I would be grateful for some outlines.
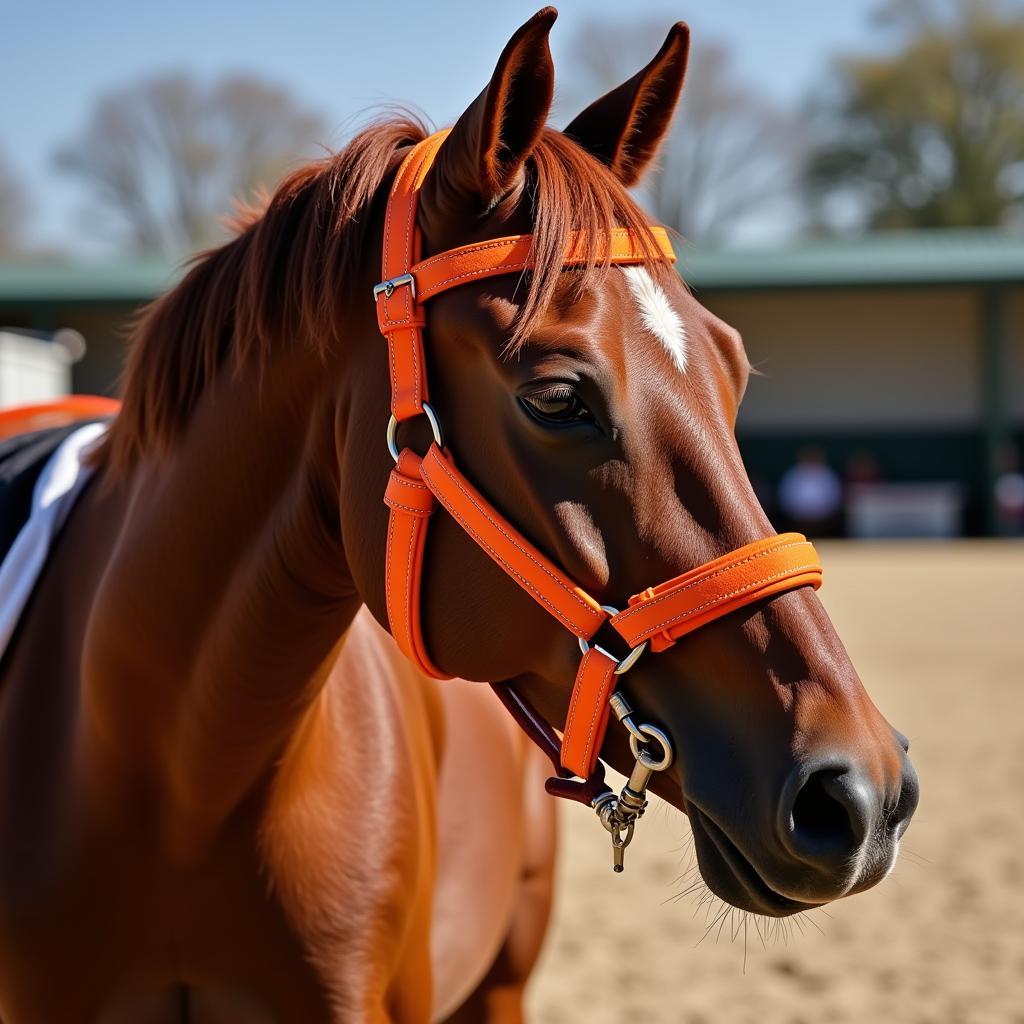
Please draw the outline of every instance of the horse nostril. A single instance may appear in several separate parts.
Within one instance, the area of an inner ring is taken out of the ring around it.
[[[888,819],[888,823],[891,828],[897,841],[905,831],[918,805],[920,790],[917,774],[909,758],[905,756],[901,776],[901,786],[899,796]]]
[[[851,766],[835,767],[831,766],[806,773],[806,769],[797,768],[798,775],[785,787],[780,822],[787,846],[802,860],[823,866],[837,865],[855,855],[873,829],[878,812],[878,802],[867,778]]]
[[[905,734],[894,728],[892,731],[895,738],[905,753],[909,753],[910,747],[910,743],[909,738],[905,736]]]

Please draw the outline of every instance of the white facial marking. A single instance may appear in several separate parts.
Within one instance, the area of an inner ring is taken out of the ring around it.
[[[643,266],[621,266],[631,292],[637,302],[644,326],[649,331],[662,343],[680,372],[685,372],[687,363],[687,339],[684,324],[663,290],[651,277]]]

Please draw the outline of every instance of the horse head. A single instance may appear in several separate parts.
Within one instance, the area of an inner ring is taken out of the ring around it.
[[[515,526],[592,595],[615,606],[656,579],[668,578],[774,532],[750,485],[733,432],[750,369],[738,331],[711,314],[664,265],[561,267],[568,232],[647,224],[627,193],[651,163],[670,124],[683,85],[690,36],[685,25],[674,25],[659,53],[637,75],[592,104],[559,133],[546,127],[554,81],[547,37],[556,13],[546,8],[519,29],[504,49],[490,81],[447,136],[421,188],[417,221],[426,255],[514,233],[532,232],[539,255],[530,279],[505,274],[448,290],[430,303],[426,327],[431,396],[459,467]],[[713,892],[737,907],[782,916],[872,886],[889,872],[917,800],[917,783],[904,740],[876,710],[814,590],[805,586],[749,605],[697,630],[657,657],[642,657],[621,684],[633,705],[670,735],[678,752],[673,767],[653,784],[657,793],[689,814],[701,873]],[[556,727],[565,721],[578,654],[575,640],[481,551],[450,518],[441,516],[433,527],[423,571],[422,598],[425,641],[441,670],[476,680],[507,680]],[[348,554],[372,611],[385,623],[380,545]],[[611,730],[602,753],[627,774],[631,761],[624,731]],[[411,446],[430,441],[422,423],[405,428]],[[369,509],[352,500],[353,518],[364,522]]]

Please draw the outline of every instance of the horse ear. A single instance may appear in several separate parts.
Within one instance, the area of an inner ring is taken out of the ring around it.
[[[609,166],[622,183],[628,187],[635,184],[649,165],[666,134],[683,88],[689,52],[690,34],[687,24],[680,22],[673,26],[660,50],[650,63],[635,76],[591,104],[566,127],[564,132]]]
[[[539,11],[516,31],[501,53],[489,83],[458,120],[440,150],[421,192],[421,210],[450,217],[467,211],[482,212],[508,192],[516,182],[545,125],[553,96],[554,70],[547,38],[558,13],[552,6]]]

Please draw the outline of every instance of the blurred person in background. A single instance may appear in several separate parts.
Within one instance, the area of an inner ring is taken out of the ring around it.
[[[842,484],[838,475],[828,464],[822,448],[808,445],[800,450],[796,464],[784,473],[779,483],[778,494],[779,507],[788,525],[799,532],[815,537],[834,536],[838,532],[843,496]]]
[[[851,453],[845,464],[844,483],[848,491],[862,485],[872,484],[881,482],[882,478],[881,468],[875,454],[867,449],[857,449]]]
[[[882,482],[881,467],[874,453],[866,448],[860,448],[853,451],[846,460],[843,475],[844,501],[843,514],[843,532],[847,537],[856,534],[853,528],[854,516],[853,507],[857,500],[874,485]]]
[[[1019,451],[1015,445],[1007,444],[1000,453],[1000,471],[995,483],[995,497],[998,516],[1000,534],[1004,536],[1024,536],[1024,475],[1022,471]]]

